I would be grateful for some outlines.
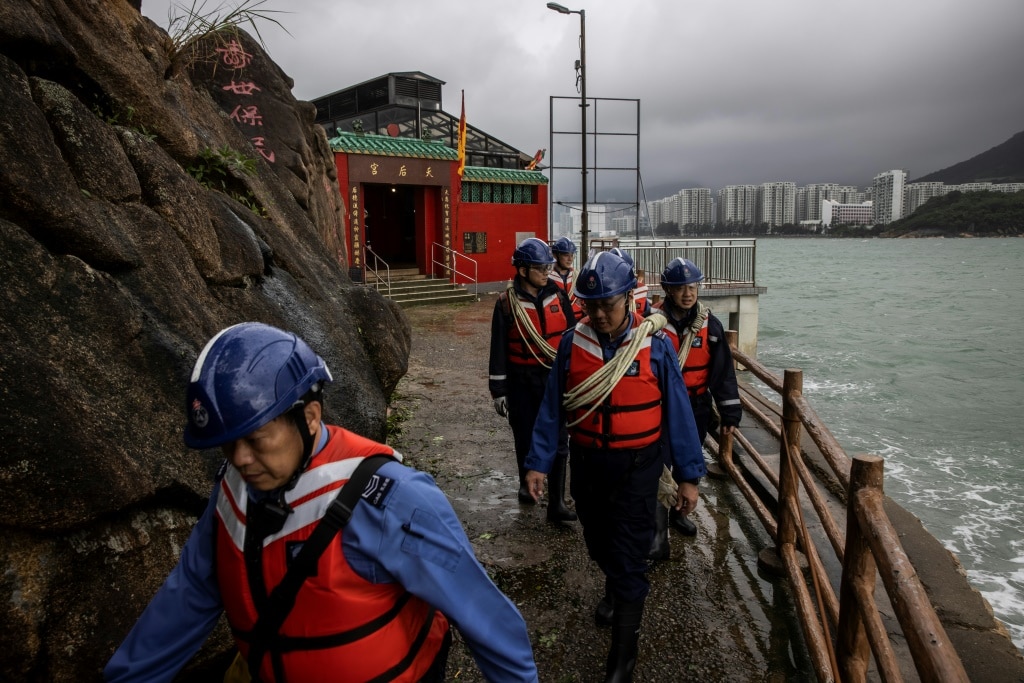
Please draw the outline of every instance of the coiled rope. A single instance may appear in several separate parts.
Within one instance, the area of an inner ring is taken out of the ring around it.
[[[665,326],[667,319],[664,315],[652,315],[641,322],[637,327],[631,340],[624,347],[620,348],[612,359],[578,385],[563,395],[565,409],[570,412],[590,405],[588,410],[578,419],[566,425],[571,428],[588,417],[611,393],[616,385],[626,372],[639,353],[647,337],[654,334]]]
[[[539,332],[536,328],[515,292],[514,287],[510,286],[505,293],[510,305],[510,309],[516,327],[522,339],[527,339],[531,342],[526,345],[531,354],[543,367],[550,369],[557,352]],[[533,348],[539,349],[544,358],[537,355]]]
[[[700,332],[710,314],[709,308],[701,302],[697,301],[698,311],[694,320],[688,328],[680,342],[680,346],[677,353],[680,368],[682,371],[689,353],[694,336]]]

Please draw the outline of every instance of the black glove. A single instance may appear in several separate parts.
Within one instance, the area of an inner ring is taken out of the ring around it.
[[[497,414],[502,417],[507,417],[508,413],[508,404],[506,396],[501,396],[493,399],[494,408]]]

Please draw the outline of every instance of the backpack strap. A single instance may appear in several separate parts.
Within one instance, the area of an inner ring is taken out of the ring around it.
[[[255,625],[250,634],[250,647],[248,659],[249,670],[253,680],[257,680],[261,662],[284,621],[294,606],[298,592],[305,580],[314,573],[320,557],[338,532],[349,522],[355,506],[360,500],[371,478],[382,465],[395,460],[391,455],[378,454],[364,458],[344,485],[294,559],[281,582],[275,587],[268,597],[265,609],[260,611]]]

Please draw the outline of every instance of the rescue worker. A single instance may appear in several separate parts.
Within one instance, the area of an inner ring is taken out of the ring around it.
[[[659,478],[664,468],[663,440],[674,465],[676,509],[691,510],[697,505],[699,480],[707,471],[674,350],[668,338],[656,329],[665,322],[660,315],[646,319],[631,310],[635,278],[631,268],[619,255],[598,251],[580,268],[574,288],[587,316],[562,338],[533,433],[533,444],[526,461],[526,480],[534,499],[542,495],[544,475],[553,465],[559,444],[554,436],[567,423],[570,434],[571,487],[589,555],[606,576],[605,593],[594,615],[599,625],[612,625],[612,640],[606,664],[606,683],[631,682],[637,656],[639,632],[645,601],[650,589],[647,556],[653,540]]]
[[[577,321],[583,317],[583,311],[579,304],[572,295],[573,281],[575,270],[573,266],[574,259],[577,249],[574,243],[567,237],[562,237],[550,246],[556,261],[549,277],[557,285],[570,296],[574,315]]]
[[[629,265],[637,279],[637,284],[633,293],[634,309],[646,317],[651,314],[651,304],[649,300],[649,289],[644,280],[644,274],[636,269],[634,260],[628,252],[618,247],[613,247],[609,251],[621,257]]]
[[[653,561],[670,559],[669,522],[669,503],[661,500],[662,504],[656,506],[655,518],[656,528],[654,539],[647,558]],[[643,275],[636,270],[633,258],[624,250],[614,246],[609,251],[621,257],[632,269],[633,276],[637,278],[637,285],[633,292],[634,302],[633,310],[638,311],[645,317],[651,314],[652,308],[648,296],[649,292],[648,287],[643,280]],[[663,475],[663,480],[671,482],[671,460],[667,459],[665,463],[666,470]]]
[[[662,274],[661,285],[665,292],[665,299],[654,307],[667,317],[668,322],[664,329],[676,349],[690,401],[701,445],[712,426],[717,406],[717,421],[720,425],[720,434],[731,434],[742,419],[742,410],[731,351],[725,338],[723,324],[698,298],[703,275],[699,268],[689,259],[678,257],[668,263]],[[691,536],[696,535],[696,526],[683,514],[670,512],[670,524],[679,532]]]
[[[524,461],[529,450],[534,424],[558,341],[564,331],[574,326],[575,321],[568,295],[549,278],[556,260],[546,242],[538,238],[527,238],[514,249],[512,260],[516,273],[512,284],[496,301],[492,319],[489,364],[489,388],[497,415],[507,418],[513,433],[519,480],[518,501],[523,504],[533,504],[535,500],[526,488]],[[565,505],[565,485],[568,456],[568,437],[564,427],[558,431],[558,455],[550,471],[547,519],[555,524],[577,520],[576,514]]]
[[[324,361],[297,335],[263,324],[248,322],[229,327],[214,336],[200,353],[187,388],[185,443],[193,449],[221,448],[225,459],[207,506],[181,552],[179,561],[103,671],[106,681],[170,681],[199,649],[224,611],[241,655],[236,664],[258,681],[443,681],[451,638],[450,623],[456,624],[487,680],[537,681],[537,674],[524,621],[512,602],[496,587],[478,561],[449,502],[430,476],[401,465],[402,456],[391,448],[322,421],[323,389],[333,379]]]

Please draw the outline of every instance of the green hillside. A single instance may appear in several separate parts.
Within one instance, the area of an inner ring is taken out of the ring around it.
[[[882,235],[886,237],[945,235],[1005,236],[1024,234],[1024,192],[1009,193],[986,191],[962,193],[956,190],[944,196],[932,198],[908,217],[890,223]]]

